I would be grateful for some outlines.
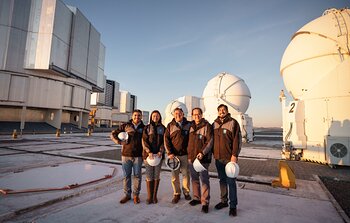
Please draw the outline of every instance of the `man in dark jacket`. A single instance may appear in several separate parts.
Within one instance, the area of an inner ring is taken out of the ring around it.
[[[234,119],[231,116],[228,112],[228,106],[222,104],[217,107],[218,113],[218,118],[214,121],[213,125],[214,133],[214,152],[215,164],[217,169],[220,185],[221,198],[221,202],[214,207],[217,209],[221,209],[228,206],[228,191],[229,193],[229,203],[230,207],[229,216],[236,216],[237,214],[236,205],[237,207],[237,196],[236,179],[227,177],[225,170],[225,167],[228,162],[237,162],[238,158],[241,148],[241,133],[239,123]],[[227,190],[227,186],[229,187],[229,191]]]
[[[187,147],[188,143],[189,133],[190,124],[184,116],[183,110],[180,108],[176,108],[173,113],[174,118],[167,126],[164,136],[164,143],[169,160],[170,159],[174,159],[175,155],[180,161],[180,168],[176,170],[172,170],[172,185],[174,193],[172,203],[176,204],[180,199],[181,195],[180,182],[179,175],[181,170],[183,178],[182,185],[182,189],[186,200],[191,200],[189,184],[190,184],[190,176],[188,168],[188,164]]]
[[[125,124],[121,125],[119,129],[112,131],[111,138],[115,143],[122,145],[122,166],[124,178],[123,180],[124,192],[125,196],[120,200],[120,203],[125,203],[131,199],[131,178],[132,170],[134,175],[133,182],[133,193],[134,203],[136,204],[140,203],[139,195],[141,188],[141,184],[142,176],[141,172],[142,164],[142,154],[143,150],[142,143],[142,134],[144,126],[145,126],[141,120],[142,116],[142,112],[139,110],[134,110],[132,114],[132,119]],[[124,140],[118,138],[118,134],[125,131],[128,135],[128,139]]]
[[[189,169],[191,174],[191,178],[193,193],[193,200],[189,203],[192,207],[198,204],[202,204],[202,212],[208,213],[209,202],[210,198],[210,184],[209,179],[208,168],[211,162],[212,151],[213,141],[212,131],[212,127],[202,116],[202,112],[201,108],[194,108],[192,111],[192,115],[193,121],[190,128],[189,143],[187,148],[188,154]],[[197,172],[194,167],[193,163],[196,158],[200,161],[201,165],[206,169],[201,172]],[[202,184],[202,187],[200,187],[200,180]]]

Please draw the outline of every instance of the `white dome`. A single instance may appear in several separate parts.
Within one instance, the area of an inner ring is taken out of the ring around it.
[[[217,109],[218,105],[223,104],[227,105],[231,114],[238,114],[245,113],[248,108],[251,96],[249,89],[244,80],[236,76],[226,73],[220,73],[208,81],[203,93],[203,100],[205,109],[204,116],[209,122],[213,122],[217,116]]]
[[[299,99],[305,94],[313,88],[321,87],[323,92],[329,91],[330,83],[326,86],[318,85],[318,82],[337,67],[343,61],[349,58],[350,48],[350,32],[350,9],[345,9],[339,10],[333,9],[325,11],[324,15],[307,24],[295,33],[283,56],[281,63],[280,72],[283,78],[286,89],[290,92],[294,99]]]
[[[175,108],[180,108],[182,109],[184,113],[184,117],[186,117],[188,113],[188,111],[185,104],[176,100],[175,100],[168,104],[165,110],[165,117],[166,115],[164,122],[165,125],[170,122],[173,118],[173,112]]]

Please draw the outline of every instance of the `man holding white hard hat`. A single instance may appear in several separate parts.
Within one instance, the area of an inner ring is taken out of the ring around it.
[[[183,110],[179,107],[174,109],[173,114],[174,118],[167,126],[164,136],[164,143],[168,157],[167,164],[171,163],[174,168],[172,168],[172,185],[174,193],[172,203],[175,204],[180,200],[181,194],[180,182],[179,175],[181,170],[183,179],[182,184],[182,190],[186,200],[191,200],[189,184],[190,184],[190,176],[188,168],[188,162],[187,149],[189,133],[190,124],[184,116]]]
[[[142,121],[142,112],[137,109],[132,112],[132,119],[128,122],[120,126],[119,129],[112,131],[110,138],[117,144],[122,144],[122,166],[124,179],[123,180],[124,194],[126,195],[119,201],[122,205],[131,199],[131,193],[133,193],[133,199],[135,204],[140,203],[139,195],[141,188],[142,172],[141,174],[142,162],[142,137],[143,129],[145,126]],[[133,182],[133,191],[131,188],[131,180],[132,170],[134,175]]]
[[[220,184],[221,202],[214,207],[219,210],[220,209],[230,206],[229,215],[233,217],[237,215],[237,195],[236,178],[232,178],[232,176],[236,176],[235,174],[231,174],[231,172],[226,173],[225,168],[229,171],[233,171],[235,166],[230,162],[237,163],[238,158],[241,148],[242,141],[241,137],[241,133],[239,124],[228,112],[228,108],[225,104],[220,104],[217,109],[218,111],[218,115],[217,119],[213,122],[214,138],[214,146],[213,151]],[[226,167],[227,163],[229,165],[227,169]],[[229,205],[228,202],[228,197],[229,199]]]
[[[210,184],[209,179],[208,168],[211,162],[212,151],[213,141],[212,131],[212,127],[207,120],[202,117],[202,113],[203,113],[201,108],[194,108],[192,111],[192,116],[193,120],[191,124],[189,136],[189,143],[187,149],[188,155],[189,169],[191,174],[191,178],[193,193],[193,200],[188,203],[192,206],[202,204],[202,212],[207,214],[209,209],[210,191]],[[199,185],[201,180],[202,185],[203,186]]]

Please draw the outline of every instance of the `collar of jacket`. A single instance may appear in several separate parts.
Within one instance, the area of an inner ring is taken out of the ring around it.
[[[144,124],[142,120],[141,120],[137,127],[137,128],[144,127]],[[129,124],[133,126],[134,128],[135,125],[132,120],[131,118],[127,124]]]
[[[173,118],[171,122],[172,125],[176,125],[176,126],[180,127],[178,124],[175,120],[175,118]],[[186,125],[188,122],[186,118],[184,117],[182,121],[182,126]]]
[[[231,120],[232,119],[230,113],[228,113],[223,120],[222,122],[220,118],[221,117],[216,117],[218,118],[214,121],[221,125]]]
[[[155,123],[154,121],[150,121],[150,124],[153,126],[159,126],[163,124],[161,122]]]
[[[208,124],[207,119],[206,121],[203,117],[197,125],[194,120],[193,122],[192,120],[191,127],[196,131],[198,129],[199,129],[206,125],[207,122]]]

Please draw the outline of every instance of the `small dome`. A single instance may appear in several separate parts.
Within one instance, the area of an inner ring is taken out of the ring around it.
[[[245,113],[248,108],[251,96],[249,89],[244,80],[234,75],[229,74],[224,72],[225,73],[220,73],[210,80],[208,82],[204,90],[203,95],[203,100],[205,109],[205,113],[204,115],[207,120],[211,122],[217,117],[217,106],[221,104],[227,105],[231,114],[238,114]]]

